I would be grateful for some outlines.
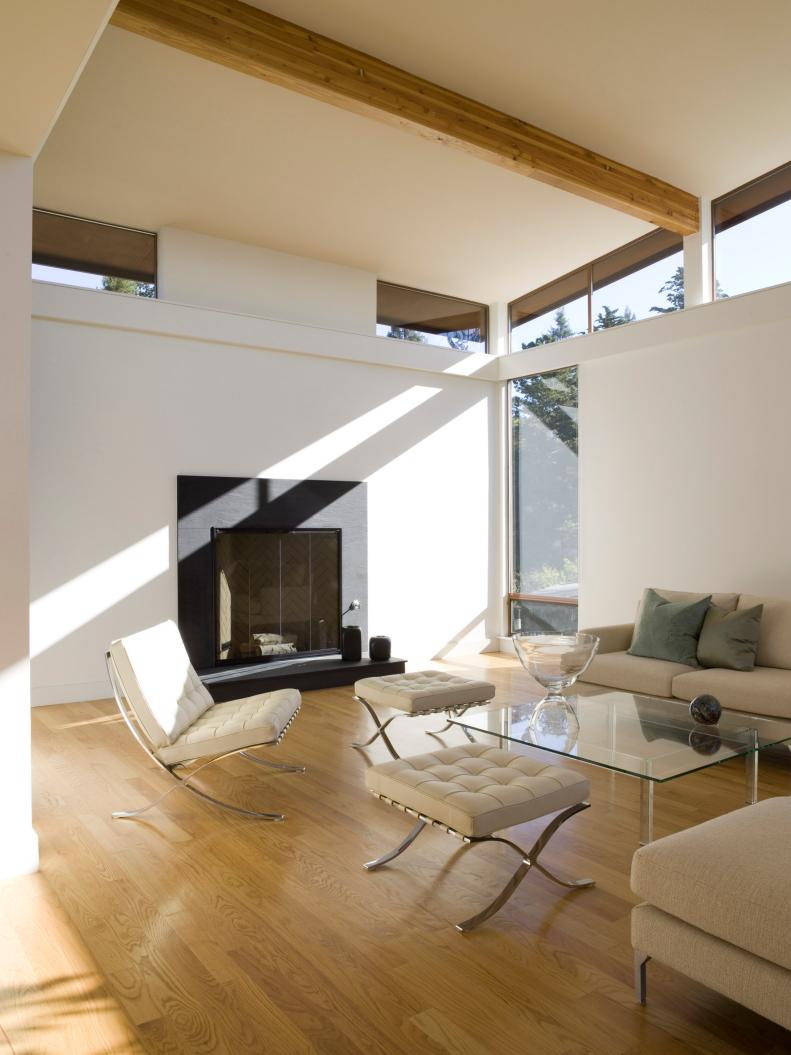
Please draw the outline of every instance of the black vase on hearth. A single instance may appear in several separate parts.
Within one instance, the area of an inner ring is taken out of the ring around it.
[[[362,656],[362,637],[360,626],[351,625],[342,627],[341,634],[341,656],[343,661],[360,661]]]
[[[370,660],[380,662],[388,661],[391,656],[391,641],[389,637],[384,635],[377,635],[371,637],[369,641],[369,656]]]

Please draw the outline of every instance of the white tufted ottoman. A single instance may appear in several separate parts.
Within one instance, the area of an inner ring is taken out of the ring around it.
[[[353,743],[353,747],[366,747],[381,735],[393,759],[400,758],[386,732],[387,727],[399,714],[393,715],[382,723],[374,709],[374,705],[396,709],[406,715],[413,716],[442,712],[458,716],[470,707],[491,701],[495,695],[495,686],[488,682],[469,679],[441,671],[429,670],[367,678],[356,682],[354,699],[364,705],[375,722],[376,731],[366,742]]]
[[[456,926],[462,932],[470,930],[497,912],[507,901],[533,866],[558,884],[572,888],[593,886],[593,880],[563,881],[536,860],[547,842],[563,822],[588,807],[589,784],[585,778],[573,771],[482,744],[470,744],[379,764],[367,770],[366,782],[370,791],[379,798],[417,818],[417,824],[398,847],[364,866],[367,870],[373,870],[392,860],[410,846],[428,823],[459,838],[468,845],[481,842],[502,842],[518,852],[523,861],[502,891],[487,908]],[[529,852],[493,832],[526,822],[562,809],[543,831]]]

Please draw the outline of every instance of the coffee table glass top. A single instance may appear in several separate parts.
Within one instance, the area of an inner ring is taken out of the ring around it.
[[[717,725],[700,725],[690,717],[688,702],[664,700],[617,691],[586,688],[568,697],[571,713],[558,704],[539,707],[536,699],[504,707],[495,703],[471,709],[448,720],[473,732],[485,733],[655,782],[663,782],[771,746],[791,742],[791,721],[747,714],[724,709]]]

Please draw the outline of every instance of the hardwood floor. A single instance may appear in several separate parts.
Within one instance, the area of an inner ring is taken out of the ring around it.
[[[532,873],[502,912],[473,934],[461,936],[451,925],[482,907],[514,869],[513,855],[500,845],[462,850],[456,840],[430,830],[398,861],[377,873],[365,873],[362,863],[396,844],[409,829],[411,821],[364,791],[364,767],[387,757],[380,740],[367,752],[351,750],[348,743],[369,729],[369,721],[346,688],[305,694],[303,711],[274,757],[306,763],[307,774],[262,776],[259,768],[238,759],[220,764],[204,785],[261,809],[283,809],[288,819],[280,826],[232,816],[177,790],[140,821],[111,821],[110,809],[139,806],[166,788],[166,781],[137,747],[107,701],[39,708],[33,713],[36,826],[41,840],[42,875],[7,885],[0,900],[1,960],[28,955],[26,972],[18,983],[4,984],[5,1009],[0,1008],[0,1049],[16,1055],[178,1053],[377,1055],[572,1055],[775,1054],[791,1051],[791,1034],[679,975],[652,963],[648,1008],[635,1006],[631,984],[629,865],[638,839],[638,781],[587,767],[594,807],[560,829],[547,851],[547,864],[598,880],[595,890],[567,893]],[[656,803],[657,836],[742,805],[745,764],[737,760],[659,788]],[[508,657],[488,656],[445,667],[489,672],[504,703],[520,688],[522,672]],[[437,718],[400,720],[390,728],[402,754],[430,750]],[[791,766],[781,757],[761,761],[760,797],[789,793]],[[527,845],[540,820],[517,834]],[[447,743],[464,742],[459,729],[446,735]]]

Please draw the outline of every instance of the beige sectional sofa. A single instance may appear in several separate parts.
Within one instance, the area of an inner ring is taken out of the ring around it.
[[[632,910],[632,942],[635,952],[637,999],[646,1002],[646,958],[656,959],[791,1030],[791,901],[787,894],[791,860],[791,798],[776,796],[643,846],[633,857],[632,888],[642,902]]]
[[[632,656],[627,653],[635,627],[635,623],[589,628],[580,631],[600,636],[599,652],[580,680],[590,684],[651,696],[689,700],[702,693],[710,693],[718,698],[725,708],[791,719],[791,600],[749,594],[713,593],[712,603],[728,611],[750,608],[760,604],[764,605],[755,668],[749,671],[694,667],[668,661]],[[695,601],[709,595],[658,589],[658,594],[670,601]]]

